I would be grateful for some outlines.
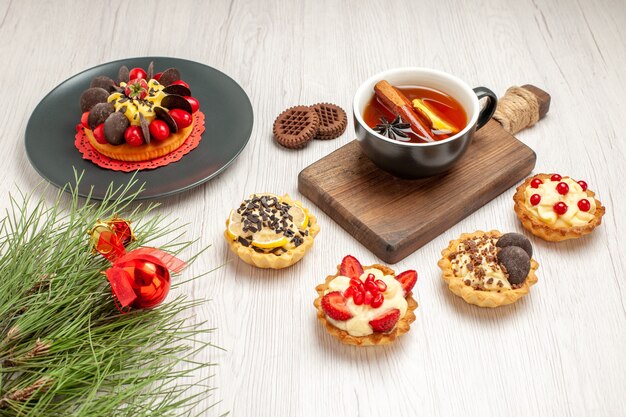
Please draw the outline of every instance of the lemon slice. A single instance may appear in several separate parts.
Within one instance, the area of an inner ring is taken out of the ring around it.
[[[252,244],[259,248],[267,249],[279,247],[286,245],[288,242],[287,238],[281,234],[279,234],[270,229],[264,228],[253,235]]]
[[[234,240],[242,234],[242,219],[241,215],[237,212],[238,211],[234,209],[230,212],[227,229],[227,232],[230,238]]]
[[[293,223],[300,229],[305,229],[308,225],[309,220],[308,216],[302,207],[294,203],[288,212],[293,218]]]

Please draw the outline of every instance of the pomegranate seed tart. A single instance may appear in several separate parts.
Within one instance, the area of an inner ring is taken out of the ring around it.
[[[300,260],[311,249],[315,237],[320,229],[315,217],[298,201],[294,201],[288,195],[280,196],[267,193],[263,194],[254,194],[242,202],[239,208],[232,210],[226,222],[225,238],[230,248],[240,259],[249,264],[261,268],[281,269],[291,266]]]
[[[515,203],[514,209],[523,226],[535,235],[547,241],[560,241],[578,238],[590,233],[599,225],[605,212],[605,208],[588,187],[586,181],[576,181],[569,177],[563,177],[558,174],[539,174],[528,178],[517,189],[513,199]]]
[[[478,231],[462,234],[459,239],[451,241],[448,247],[442,251],[442,258],[437,262],[443,273],[443,279],[454,294],[462,298],[468,303],[483,307],[496,307],[513,303],[528,293],[531,286],[535,284],[538,279],[535,273],[539,265],[532,257],[532,246],[529,240],[524,235],[517,233],[511,233],[503,234],[495,229],[489,232]]]
[[[318,296],[314,303],[318,311],[317,316],[328,332],[345,344],[360,346],[382,345],[391,343],[399,336],[410,331],[410,325],[416,318],[414,312],[418,305],[412,296],[412,290],[417,280],[417,272],[413,270],[406,271],[396,276],[394,270],[386,266],[376,264],[363,267],[358,260],[349,254],[342,261],[336,274],[327,277],[325,283],[318,285],[316,289]]]

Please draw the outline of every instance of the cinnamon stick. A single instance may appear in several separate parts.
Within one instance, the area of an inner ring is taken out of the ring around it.
[[[374,87],[375,94],[384,106],[396,116],[400,116],[405,123],[409,123],[414,132],[428,142],[435,141],[435,137],[430,130],[414,111],[412,104],[407,97],[385,80],[380,80]]]

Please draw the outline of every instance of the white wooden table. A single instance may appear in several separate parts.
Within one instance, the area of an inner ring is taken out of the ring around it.
[[[18,187],[29,192],[40,180],[24,153],[23,139],[28,116],[46,93],[71,75],[98,64],[126,57],[154,55],[174,56],[202,62],[225,72],[241,84],[250,96],[256,116],[251,140],[237,161],[225,172],[202,187],[164,200],[161,210],[191,222],[190,234],[201,238],[196,248],[212,243],[213,247],[192,266],[196,275],[230,261],[225,267],[182,289],[194,297],[213,299],[195,313],[217,328],[212,340],[226,351],[207,350],[205,360],[219,362],[214,381],[218,388],[213,399],[222,400],[213,412],[243,416],[626,416],[626,291],[624,251],[626,225],[624,187],[626,92],[626,4],[623,0],[395,1],[157,1],[0,1],[0,89],[3,105],[0,117],[1,168],[0,209],[8,207],[8,192]],[[501,96],[509,85],[531,83],[547,90],[554,98],[548,118],[517,136],[538,153],[536,172],[558,172],[586,180],[608,209],[602,225],[591,237],[555,244],[532,238],[539,266],[539,282],[529,296],[514,305],[493,310],[474,308],[451,294],[443,284],[436,263],[442,248],[464,231],[485,230],[522,231],[512,209],[511,189],[395,266],[397,270],[416,268],[420,275],[415,293],[420,305],[411,332],[389,347],[359,349],[339,344],[317,322],[314,309],[315,287],[347,253],[369,264],[379,260],[313,205],[322,228],[311,253],[295,266],[284,271],[266,271],[247,266],[232,256],[221,236],[228,211],[252,192],[288,193],[299,198],[296,178],[301,169],[353,139],[353,122],[338,140],[316,142],[300,152],[282,149],[270,140],[273,120],[285,107],[330,100],[350,112],[353,93],[366,76],[397,66],[426,66],[452,72],[472,85],[486,85]]]

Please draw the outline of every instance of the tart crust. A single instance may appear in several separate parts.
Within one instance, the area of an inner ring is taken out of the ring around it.
[[[100,153],[112,159],[128,162],[136,162],[147,161],[167,155],[180,147],[187,139],[191,133],[198,118],[193,114],[193,123],[189,126],[176,133],[171,134],[170,137],[163,141],[151,141],[151,143],[135,147],[125,143],[117,146],[97,142],[93,134],[92,130],[84,128],[84,130],[89,142],[94,149]]]
[[[472,287],[467,285],[463,282],[463,278],[455,275],[452,269],[452,264],[449,256],[456,251],[460,243],[465,240],[487,235],[503,236],[501,232],[497,230],[493,230],[489,232],[477,231],[473,233],[462,233],[459,239],[450,241],[449,246],[442,251],[442,258],[438,261],[438,265],[442,271],[442,278],[448,284],[448,288],[456,295],[464,299],[467,303],[483,307],[493,308],[514,303],[522,297],[528,294],[531,286],[537,283],[538,279],[535,273],[539,266],[535,260],[531,258],[531,267],[526,279],[520,288],[503,290],[501,292],[476,290]]]
[[[536,218],[533,214],[525,205],[525,199],[524,194],[526,187],[530,186],[531,179],[538,178],[544,180],[550,180],[551,175],[547,174],[537,174],[526,179],[521,185],[517,187],[516,192],[513,197],[514,203],[514,209],[519,219],[524,227],[536,236],[548,241],[556,242],[571,239],[579,238],[590,233],[599,225],[605,212],[605,208],[600,201],[595,198],[595,193],[588,189],[585,191],[588,197],[595,199],[596,208],[593,219],[587,224],[582,226],[562,227],[555,227],[547,224]]]
[[[398,337],[406,333],[410,330],[410,325],[416,318],[414,311],[419,305],[413,298],[411,292],[405,297],[408,304],[406,314],[398,322],[392,331],[388,333],[376,333],[366,336],[352,336],[347,332],[336,327],[326,319],[326,315],[321,306],[321,301],[324,296],[324,293],[328,288],[331,281],[340,275],[340,271],[341,265],[337,265],[337,274],[327,276],[325,283],[315,286],[319,296],[315,299],[314,304],[317,310],[317,317],[324,325],[328,333],[340,340],[342,343],[357,346],[369,346],[384,345],[392,343]],[[367,266],[362,266],[364,270],[371,268],[377,269],[381,271],[386,275],[396,276],[394,270],[386,266],[378,264]]]
[[[309,234],[303,237],[303,243],[297,247],[289,250],[279,256],[272,253],[261,253],[256,251],[250,246],[246,247],[239,242],[231,239],[226,229],[224,236],[230,248],[240,259],[248,264],[259,268],[280,269],[286,268],[293,265],[303,258],[306,253],[312,248],[315,237],[320,230],[320,226],[317,223],[316,217],[305,207],[298,201],[293,200],[286,195],[279,198],[287,203],[291,205],[296,204],[300,206],[308,216],[310,225],[308,228]],[[228,218],[225,223],[228,230]]]

